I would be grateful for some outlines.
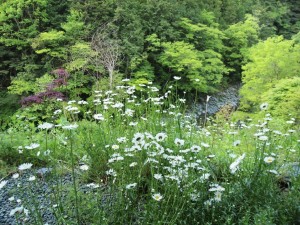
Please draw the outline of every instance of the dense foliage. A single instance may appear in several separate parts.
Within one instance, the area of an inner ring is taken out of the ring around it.
[[[11,85],[11,79],[15,83],[23,81],[32,87],[35,78],[39,78],[48,72],[59,67],[67,67],[72,59],[71,46],[81,43],[89,44],[94,33],[101,27],[105,26],[105,31],[109,37],[119,42],[122,56],[117,63],[119,71],[126,77],[137,76],[141,79],[153,79],[160,85],[164,85],[171,74],[182,71],[190,76],[200,76],[204,83],[208,81],[208,89],[182,79],[187,89],[211,90],[230,69],[231,71],[229,79],[239,79],[244,50],[257,42],[258,37],[266,38],[272,35],[284,35],[287,39],[299,31],[298,13],[299,3],[292,1],[262,1],[250,0],[237,2],[228,0],[200,1],[188,0],[181,2],[173,0],[163,0],[142,2],[138,0],[128,1],[109,0],[100,2],[95,0],[81,1],[74,1],[69,3],[53,0],[9,0],[1,3],[0,29],[1,64],[1,87],[7,87]],[[198,69],[188,67],[191,62],[185,62],[184,57],[181,62],[169,55],[180,47],[180,45],[185,45],[181,51],[187,49],[194,50],[188,53],[179,53],[185,56],[197,59]],[[91,75],[97,73],[99,65],[93,65],[90,55],[86,55],[88,61],[83,73]],[[149,37],[157,36],[160,47],[157,52],[153,51]],[[85,54],[85,49],[80,48],[78,54]],[[83,64],[74,66],[82,70]],[[172,58],[169,66],[166,61],[170,57]],[[180,64],[174,68],[173,63]],[[105,76],[106,71],[100,71]]]
[[[42,92],[47,84],[55,78],[49,73],[58,68],[65,68],[73,75],[65,88],[66,97],[86,97],[90,88],[106,82],[104,78],[109,76],[109,88],[121,77],[131,79],[131,84],[139,88],[151,81],[158,87],[164,87],[175,76],[182,78],[177,82],[180,90],[192,95],[196,92],[201,93],[212,93],[229,83],[239,81],[244,67],[244,90],[252,86],[261,70],[267,70],[272,59],[268,57],[251,72],[249,68],[253,66],[252,58],[246,53],[250,47],[272,36],[265,45],[261,43],[253,48],[252,52],[265,52],[264,46],[272,42],[282,42],[283,52],[276,47],[279,62],[283,56],[288,60],[294,58],[284,45],[292,45],[291,37],[299,32],[299,10],[300,4],[296,1],[262,1],[254,0],[240,1],[222,0],[204,1],[188,0],[184,1],[166,0],[140,2],[139,0],[129,1],[108,0],[99,2],[95,0],[64,2],[53,0],[8,0],[0,4],[0,47],[1,51],[0,74],[0,86],[11,93],[24,97]],[[242,110],[254,111],[257,103],[249,102],[249,97],[242,91],[245,98],[242,104]],[[268,76],[274,76],[274,67],[260,80],[270,80]],[[284,71],[289,78],[293,76],[288,71]]]
[[[219,124],[212,120],[206,122],[206,126],[199,126],[193,117],[184,113],[185,99],[176,97],[176,85],[170,85],[161,96],[154,85],[144,85],[144,95],[137,99],[138,91],[124,80],[116,91],[94,90],[88,101],[78,100],[45,102],[38,107],[29,107],[13,118],[14,124],[5,132],[0,132],[0,164],[12,173],[8,175],[1,169],[0,191],[17,197],[20,201],[12,200],[6,214],[20,222],[27,218],[29,224],[100,224],[158,224],[229,224],[258,225],[277,224],[293,225],[299,223],[300,216],[299,167],[299,126],[291,116],[284,122],[272,116],[267,108],[260,122],[254,122],[249,119],[235,123]],[[38,195],[34,190],[39,184],[49,186],[49,191],[43,196],[49,203],[49,209],[40,205]],[[53,168],[52,172],[43,179],[37,177],[34,173],[35,169],[40,167]],[[285,82],[292,83],[287,89],[299,88],[299,78],[291,82],[287,80],[274,88],[283,91]],[[45,208],[54,214],[56,223],[44,217]],[[64,174],[71,175],[72,183],[63,183]],[[278,95],[269,104],[276,103]],[[18,210],[21,204],[24,210]],[[26,185],[20,180],[27,180]],[[28,177],[26,171],[32,175]]]
[[[57,185],[52,187],[51,203],[55,205],[52,210],[60,224],[292,224],[299,223],[299,172],[291,175],[295,165],[299,170],[300,75],[300,2],[296,0],[105,0],[66,1],[52,0],[1,0],[0,5],[0,177],[0,190],[5,189],[11,178],[23,177],[22,171],[31,167],[51,167],[55,178],[62,179],[64,171],[71,176],[72,184],[68,187]],[[206,116],[201,123],[188,109],[190,99],[206,98],[206,108],[209,102],[210,95],[236,83],[242,83],[239,111],[233,114],[234,108],[229,104],[225,105],[213,119]],[[30,208],[32,223],[43,224],[42,212],[34,197],[22,200],[22,212],[16,216],[20,219],[28,219],[24,207]],[[102,198],[109,195],[110,204],[102,204]],[[78,186],[94,189],[83,193]],[[69,195],[62,194],[64,189],[71,190]],[[11,216],[17,212],[12,209]]]

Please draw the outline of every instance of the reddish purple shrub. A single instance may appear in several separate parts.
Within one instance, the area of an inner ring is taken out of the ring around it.
[[[34,103],[39,104],[43,102],[43,101],[39,96],[35,95],[31,95],[31,96],[26,97],[21,100],[21,105],[24,107],[28,106]]]
[[[24,107],[28,106],[35,103],[35,104],[39,104],[43,102],[46,98],[55,99],[59,98],[63,99],[65,98],[62,92],[55,91],[52,89],[59,87],[63,85],[67,85],[67,79],[70,75],[69,74],[65,69],[61,68],[60,68],[55,70],[51,73],[55,74],[58,78],[53,80],[50,84],[47,85],[46,90],[45,92],[41,92],[35,95],[33,95],[26,97],[21,100],[21,105]]]

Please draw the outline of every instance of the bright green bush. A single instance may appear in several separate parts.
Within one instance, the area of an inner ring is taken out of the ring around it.
[[[283,79],[279,80],[276,84],[262,95],[262,101],[268,103],[268,111],[274,116],[278,118],[279,117],[287,119],[291,117],[298,119],[300,119],[300,77],[295,77],[288,79]]]

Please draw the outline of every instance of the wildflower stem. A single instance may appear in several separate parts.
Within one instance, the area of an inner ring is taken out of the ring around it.
[[[76,183],[75,170],[75,166],[73,150],[73,141],[71,133],[72,132],[70,129],[70,153],[71,161],[72,177],[73,185],[75,197],[75,205],[76,213],[77,223],[80,224],[79,210],[78,199]]]

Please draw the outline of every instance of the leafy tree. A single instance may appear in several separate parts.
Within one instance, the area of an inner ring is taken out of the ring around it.
[[[226,26],[237,23],[243,20],[243,19],[246,14],[251,12],[251,7],[254,2],[253,0],[222,0],[222,3],[220,11],[219,23],[226,27]]]
[[[223,51],[224,46],[223,41],[225,38],[225,34],[218,28],[219,24],[215,22],[215,17],[211,12],[203,11],[200,17],[203,22],[195,24],[190,19],[186,18],[182,18],[179,24],[181,29],[183,29],[183,40],[193,43],[197,50],[202,50],[210,49],[220,53]]]
[[[148,60],[148,56],[145,52],[141,57],[132,58],[130,67],[131,73],[131,77],[130,84],[137,87],[135,88],[138,89],[142,89],[140,85],[147,85],[148,83],[153,81],[155,77],[154,70],[153,66],[152,66]]]
[[[299,99],[300,93],[300,77],[291,77],[293,78],[282,79],[277,82],[274,86],[267,91],[263,93],[262,97],[262,101],[268,103],[268,110],[273,116],[282,118],[287,119],[291,119],[289,118],[293,117],[300,120],[300,97]]]
[[[158,57],[158,62],[169,70],[169,76],[164,78],[165,82],[170,79],[171,74],[183,78],[179,81],[180,85],[179,88],[185,90],[190,90],[194,89],[205,93],[213,91],[215,86],[221,82],[222,76],[227,70],[221,60],[221,55],[213,50],[209,49],[201,51],[197,50],[193,44],[187,43],[183,41],[167,42],[161,42],[159,45],[159,40],[156,35],[152,35],[147,39],[153,43],[153,50],[160,48],[163,48]]]
[[[222,57],[221,53],[224,47],[223,42],[225,35],[218,28],[218,26],[212,13],[204,11],[200,14],[199,19],[204,23],[195,23],[187,18],[181,18],[177,25],[181,34],[176,41],[164,41],[158,38],[156,34],[148,36],[147,41],[152,44],[148,48],[150,62],[155,61],[164,68],[164,72],[160,73],[159,80],[162,85],[169,80],[171,75],[178,76],[182,78],[179,82],[180,84],[180,88],[184,90],[195,90],[206,93],[214,91],[217,86],[221,83],[223,76],[227,74],[228,70],[222,61]]]
[[[244,84],[240,92],[242,96],[241,107],[242,110],[252,110],[260,104],[262,94],[266,92],[282,79],[285,79],[299,76],[299,71],[300,45],[295,43],[295,40],[286,40],[281,36],[269,38],[265,41],[261,41],[250,49],[247,56],[248,62],[243,68],[244,71],[242,80]]]
[[[41,70],[41,65],[37,62],[39,58],[33,55],[33,51],[30,46],[31,44],[31,39],[35,37],[44,26],[44,25],[48,20],[46,12],[47,4],[47,0],[8,0],[0,3],[0,46],[2,59],[0,65],[1,77],[4,82],[2,85],[6,87],[9,84],[11,75],[13,77],[22,71],[22,76],[29,77]]]
[[[67,18],[67,22],[61,24],[61,30],[52,30],[45,32],[40,33],[34,40],[33,38],[32,46],[36,53],[44,56],[43,60],[46,65],[46,62],[51,64],[51,69],[55,68],[60,66],[67,60],[69,47],[74,44],[78,41],[82,40],[85,36],[85,25],[83,21],[83,18],[81,13],[75,10],[71,10],[69,15]]]
[[[262,1],[257,1],[257,3],[252,6],[252,10],[254,15],[259,19],[260,23],[261,31],[260,36],[262,39],[266,39],[271,36],[276,35],[282,35],[287,38],[289,38],[296,33],[299,32],[300,26],[296,21],[299,21],[299,15],[297,15],[297,11],[299,10],[300,6],[299,1],[290,1],[268,0]],[[295,20],[295,15],[298,16],[298,19]]]
[[[230,67],[231,71],[231,79],[236,80],[240,80],[240,75],[242,70],[242,66],[245,54],[248,48],[257,43],[259,38],[259,30],[258,19],[251,15],[248,14],[245,16],[245,20],[229,26],[225,31],[227,38],[225,41],[227,47],[225,51],[225,57],[226,64]]]

